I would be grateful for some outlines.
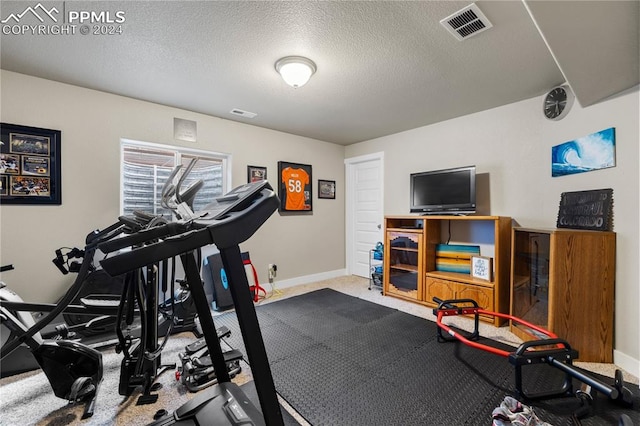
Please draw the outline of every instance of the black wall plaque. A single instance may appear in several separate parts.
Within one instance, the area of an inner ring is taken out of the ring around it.
[[[559,208],[557,223],[557,228],[583,229],[588,230],[611,231],[612,223],[613,190],[609,188],[605,189],[562,193]]]

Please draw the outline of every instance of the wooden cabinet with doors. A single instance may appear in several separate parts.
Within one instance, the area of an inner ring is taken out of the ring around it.
[[[509,271],[511,224],[511,218],[500,216],[386,216],[385,224],[384,294],[413,301],[435,308],[434,297],[442,299],[472,299],[478,302],[479,306],[487,310],[505,313],[509,313]],[[438,245],[453,242],[457,244],[480,245],[482,255],[493,258],[493,280],[485,281],[472,277],[470,273],[448,272],[439,269],[436,261]],[[497,326],[505,322],[501,319],[487,316],[482,320],[491,321]]]
[[[542,229],[514,228],[512,236],[511,285],[511,314],[553,332],[566,341],[579,352],[579,360],[589,362],[613,362],[613,339],[615,267],[615,255],[616,237],[614,232],[561,229],[546,230]],[[539,338],[533,330],[512,322],[510,331],[527,341]]]
[[[385,246],[384,259],[385,271],[383,272],[384,282],[384,292],[402,298],[412,300],[421,300],[422,296],[422,283],[423,281],[421,272],[423,269],[423,235],[420,229],[400,229],[390,230],[385,233]]]

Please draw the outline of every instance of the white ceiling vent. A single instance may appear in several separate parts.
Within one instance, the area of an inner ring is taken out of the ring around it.
[[[493,26],[477,6],[474,3],[440,21],[441,24],[460,41],[491,28]]]
[[[235,108],[230,111],[231,115],[232,114],[240,116],[247,118],[253,118],[257,116],[257,113],[250,112]]]

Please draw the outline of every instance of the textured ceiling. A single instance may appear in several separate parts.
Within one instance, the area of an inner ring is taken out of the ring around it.
[[[69,24],[70,11],[109,12],[110,17],[124,16],[121,35],[81,35],[79,22],[74,35],[5,34],[6,25],[16,25],[14,18],[38,1],[2,1],[0,12],[3,24],[0,65],[3,69],[162,104],[343,145],[387,135],[538,96],[566,80],[573,88],[581,105],[588,106],[640,83],[639,42],[640,1],[481,1],[475,2],[494,27],[460,42],[442,27],[439,21],[472,3],[455,1],[324,2],[236,1],[122,1],[40,1],[46,10],[57,9],[58,24]],[[279,58],[292,55],[306,56],[316,62],[318,70],[307,85],[295,90],[283,83],[273,66]],[[52,21],[39,22],[32,13],[21,15],[19,24],[50,25]],[[232,108],[258,113],[252,120],[230,114]]]

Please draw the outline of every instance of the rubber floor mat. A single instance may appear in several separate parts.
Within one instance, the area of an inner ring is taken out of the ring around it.
[[[278,393],[312,425],[404,425],[484,425],[491,425],[491,413],[507,395],[515,396],[515,370],[505,358],[455,342],[439,343],[436,338],[437,326],[434,322],[329,289],[322,289],[313,292],[259,306],[257,312]],[[621,413],[629,415],[636,425],[640,425],[640,392],[637,385],[627,385],[636,398],[633,409],[620,408],[599,395],[589,416],[581,420],[583,425],[616,425]],[[556,426],[572,426],[571,414],[581,406],[577,398],[569,397],[529,403],[541,419]],[[225,325],[233,331],[228,344],[244,352],[244,346],[234,313],[230,312],[214,317],[217,326]],[[538,386],[552,380],[549,370],[544,368],[532,373]],[[511,351],[515,349],[483,338],[483,342]],[[613,379],[587,373],[608,383],[613,383]]]

